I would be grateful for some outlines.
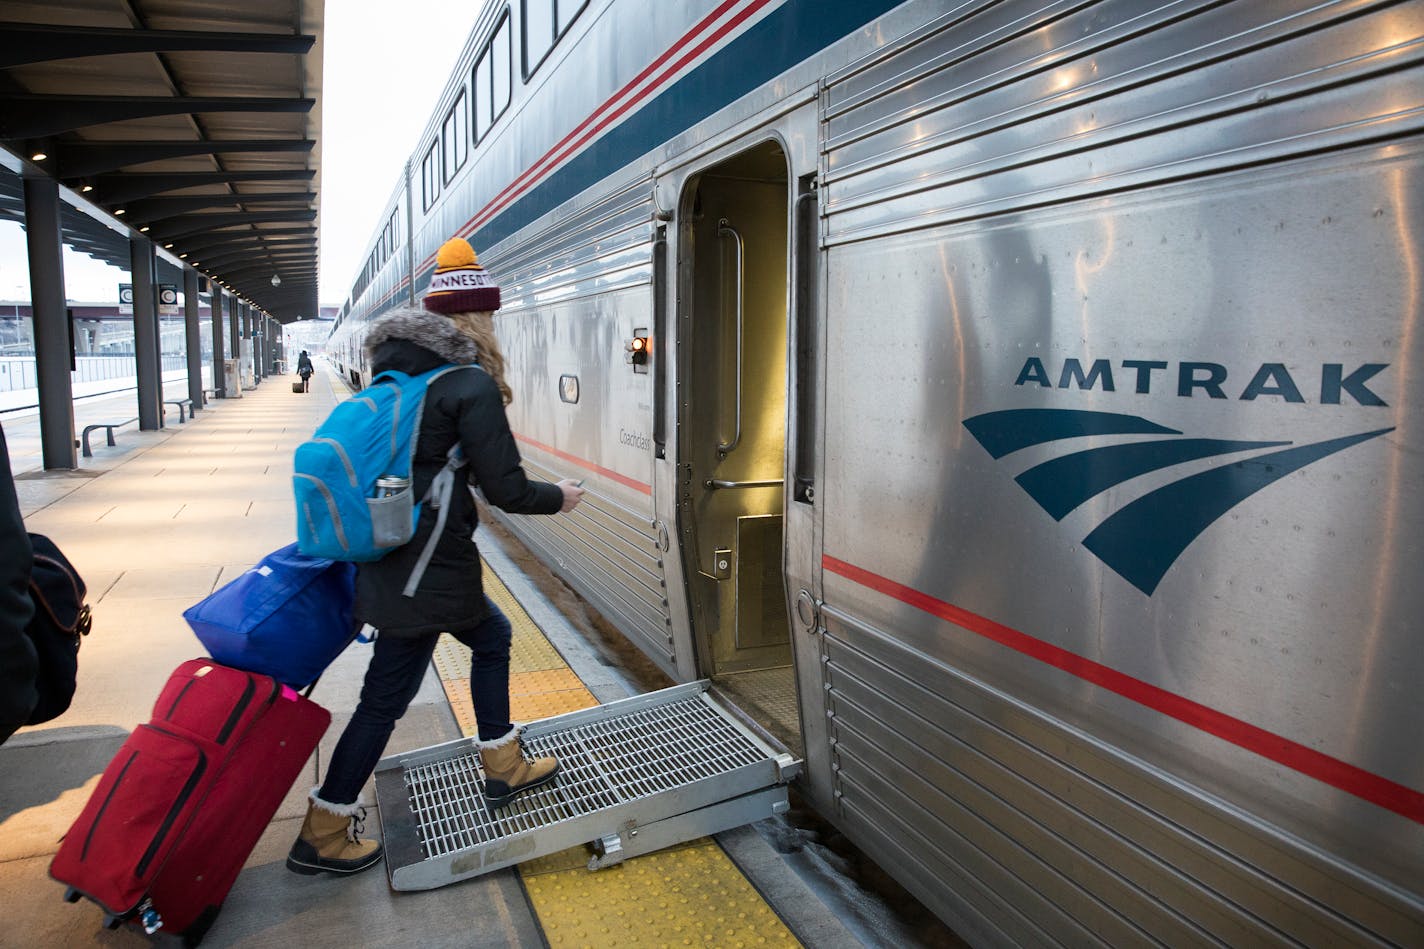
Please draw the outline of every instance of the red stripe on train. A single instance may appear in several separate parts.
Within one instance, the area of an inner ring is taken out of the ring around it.
[[[545,444],[518,433],[513,433],[515,439],[574,464],[584,469],[648,495],[652,493],[651,486],[551,446]]]
[[[1064,671],[1198,729],[1416,822],[1424,825],[1424,793],[1395,782],[1128,675],[826,554],[822,565],[831,572],[955,624],[971,632]]]

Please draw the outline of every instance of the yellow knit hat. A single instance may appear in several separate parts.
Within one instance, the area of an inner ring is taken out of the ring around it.
[[[465,239],[456,237],[444,242],[437,254],[437,265],[423,301],[424,307],[430,311],[444,314],[498,310],[501,304],[499,288],[479,264],[474,250]]]

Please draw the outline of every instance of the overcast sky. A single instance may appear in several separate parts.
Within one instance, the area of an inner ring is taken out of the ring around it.
[[[340,305],[346,297],[381,212],[475,22],[484,0],[438,3],[433,0],[333,0],[326,5],[322,94],[319,297],[321,305]],[[66,294],[71,301],[117,302],[118,284],[128,282],[127,272],[65,249],[64,259]],[[29,279],[24,233],[17,222],[0,221],[0,300],[29,300]]]
[[[326,5],[321,144],[320,251],[320,304],[340,305],[346,297],[385,204],[452,70],[484,1],[438,2],[431,0],[333,0]]]

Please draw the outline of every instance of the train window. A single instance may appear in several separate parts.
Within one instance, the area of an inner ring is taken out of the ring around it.
[[[439,141],[431,143],[422,163],[422,175],[423,209],[428,211],[438,197],[442,183],[439,168],[439,156],[438,151]]]
[[[524,0],[524,75],[526,79],[535,71],[549,52],[587,5],[588,0]]]
[[[490,44],[490,52],[493,62],[492,119],[497,120],[509,106],[511,94],[511,49],[509,19],[507,14],[495,32]]]
[[[474,137],[477,142],[487,134],[496,120],[503,114],[510,101],[510,37],[509,22],[507,14],[501,21],[488,44],[482,52],[474,68],[475,112]]]
[[[399,242],[398,208],[397,211],[393,211],[388,226],[389,232],[391,236],[391,244],[393,252],[395,247]]]
[[[587,5],[588,0],[555,0],[557,16],[557,36],[562,36],[574,20]]]
[[[492,74],[493,62],[490,50],[486,48],[481,55],[475,66],[473,78],[475,108],[474,133],[476,142],[487,133],[492,123],[492,104],[490,92],[492,84]]]
[[[532,74],[553,46],[555,34],[554,0],[523,0],[523,52],[524,56],[523,71],[526,78]]]
[[[444,180],[447,184],[464,163],[468,153],[467,112],[466,96],[463,89],[445,118],[442,130],[442,159]]]

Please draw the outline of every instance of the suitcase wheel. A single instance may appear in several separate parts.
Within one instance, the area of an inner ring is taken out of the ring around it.
[[[63,897],[66,903],[77,903],[81,897],[81,893],[72,887],[67,887]]]
[[[182,935],[182,942],[185,949],[190,949],[199,945],[216,919],[221,909],[221,905],[209,905],[203,911]]]
[[[108,930],[117,930],[123,922],[123,918],[109,914],[105,914],[102,923],[103,927]]]

